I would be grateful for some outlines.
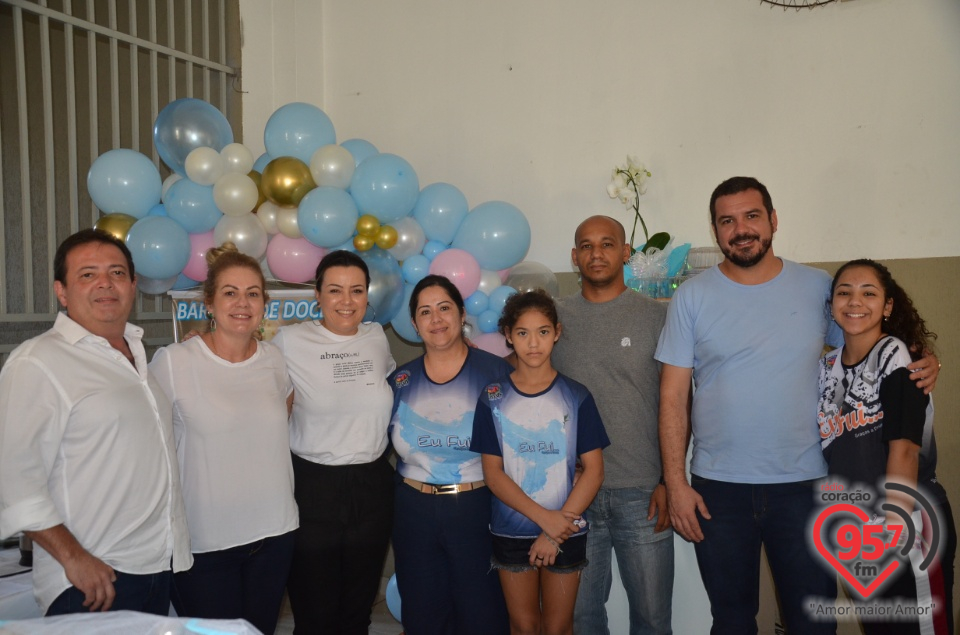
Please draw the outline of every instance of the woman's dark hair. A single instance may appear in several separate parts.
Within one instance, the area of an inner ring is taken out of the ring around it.
[[[462,295],[457,287],[447,278],[441,275],[431,274],[420,280],[415,286],[411,294],[409,302],[409,310],[411,319],[416,321],[416,311],[419,301],[419,296],[425,289],[435,286],[441,287],[451,299],[457,307],[461,317],[465,315],[465,307]]]
[[[321,290],[324,275],[327,270],[333,267],[356,267],[363,271],[368,289],[370,284],[370,276],[369,269],[365,261],[359,256],[352,252],[344,250],[336,250],[329,253],[322,258],[316,269],[315,276],[316,280],[315,287],[317,291]]]
[[[219,277],[225,270],[235,267],[247,268],[259,275],[264,303],[269,302],[269,296],[266,287],[266,282],[261,268],[257,260],[250,256],[240,252],[235,244],[231,242],[225,242],[219,247],[210,248],[205,255],[205,259],[208,265],[208,273],[203,285],[204,302],[208,305],[213,304]]]
[[[906,344],[913,359],[918,360],[924,355],[924,351],[932,348],[932,342],[938,336],[927,329],[925,322],[914,306],[912,301],[903,288],[895,281],[887,268],[883,265],[871,259],[857,259],[844,264],[835,274],[831,287],[831,300],[839,278],[848,269],[859,267],[870,268],[875,272],[883,288],[885,299],[893,299],[892,314],[880,325],[884,333],[898,338]]]
[[[498,323],[498,329],[506,338],[523,314],[531,310],[538,311],[548,318],[556,329],[559,322],[556,306],[550,295],[542,287],[531,291],[511,295],[507,300]],[[507,339],[506,343],[509,348],[513,349],[512,343]]]

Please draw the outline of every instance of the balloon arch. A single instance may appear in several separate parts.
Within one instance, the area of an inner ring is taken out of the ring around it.
[[[268,120],[264,132],[265,153],[255,160],[249,148],[236,142],[224,114],[200,99],[186,98],[169,103],[158,115],[152,134],[159,157],[173,172],[164,182],[151,159],[130,149],[112,149],[96,159],[88,174],[87,187],[94,204],[104,213],[95,226],[125,241],[132,253],[141,291],[150,295],[197,286],[208,275],[204,255],[209,248],[230,240],[243,252],[261,261],[266,277],[292,283],[311,282],[318,262],[331,249],[355,250],[368,264],[371,274],[369,299],[375,321],[392,327],[405,341],[420,342],[405,309],[414,285],[428,273],[447,276],[464,295],[472,339],[483,348],[503,354],[506,350],[496,326],[506,298],[516,291],[542,287],[557,295],[557,278],[546,266],[523,260],[530,246],[531,228],[523,213],[509,202],[491,201],[469,208],[466,197],[451,183],[434,183],[421,188],[415,169],[401,156],[381,152],[370,142],[353,138],[337,145],[333,123],[321,109],[303,102],[280,106]]]

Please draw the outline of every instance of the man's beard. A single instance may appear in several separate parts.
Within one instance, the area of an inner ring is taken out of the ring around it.
[[[759,263],[764,257],[771,247],[772,243],[772,237],[765,239],[759,239],[759,236],[754,235],[750,236],[744,235],[739,235],[730,240],[726,247],[721,246],[721,250],[725,257],[733,264],[742,268],[749,268]],[[759,249],[754,253],[741,254],[728,245],[744,238],[754,238],[760,241]]]

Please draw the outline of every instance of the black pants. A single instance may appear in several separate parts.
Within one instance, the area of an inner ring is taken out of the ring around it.
[[[366,635],[369,628],[371,610],[378,591],[391,531],[393,511],[393,470],[385,455],[372,463],[340,466],[325,466],[308,461],[293,454],[295,497],[299,507],[300,526],[296,533],[293,561],[288,582],[288,592],[294,617],[296,635]]]

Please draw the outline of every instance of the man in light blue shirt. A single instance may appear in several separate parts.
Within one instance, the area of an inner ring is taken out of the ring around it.
[[[781,601],[781,614],[790,633],[834,633],[835,622],[811,621],[804,607],[804,597],[835,597],[836,580],[807,547],[806,527],[814,505],[814,481],[828,474],[820,449],[816,417],[818,360],[825,342],[835,345],[843,341],[826,308],[831,281],[827,273],[775,257],[771,244],[779,221],[766,187],[752,177],[734,177],[717,186],[710,203],[713,231],[726,260],[682,285],[673,298],[655,357],[663,364],[660,405],[660,443],[671,521],[680,535],[696,543],[697,558],[714,619],[712,634],[757,632],[760,545],[764,545]],[[922,388],[935,382],[937,361],[929,358],[914,364]],[[685,477],[685,459],[691,424],[694,445],[690,484]],[[696,385],[691,407],[691,378]]]

